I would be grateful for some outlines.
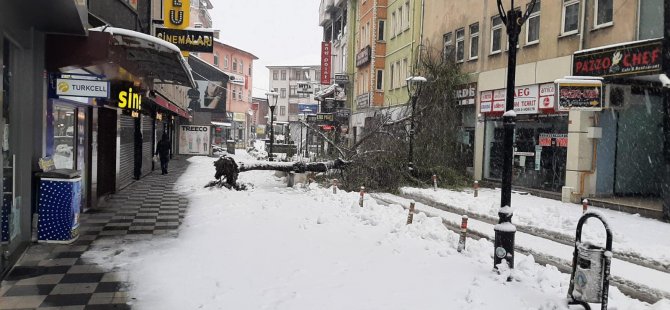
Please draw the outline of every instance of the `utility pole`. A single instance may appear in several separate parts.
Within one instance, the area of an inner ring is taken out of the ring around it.
[[[514,245],[516,228],[511,221],[513,215],[511,207],[512,170],[513,160],[513,141],[515,128],[516,116],[514,112],[514,97],[515,81],[517,48],[521,27],[527,19],[537,0],[532,0],[524,14],[520,11],[515,9],[514,4],[514,0],[511,0],[511,7],[505,15],[502,0],[497,0],[498,9],[501,19],[505,25],[507,30],[509,47],[508,54],[507,84],[506,95],[506,111],[503,116],[503,125],[504,129],[503,144],[503,157],[502,178],[501,201],[499,213],[499,222],[494,229],[495,233],[494,252],[494,268],[496,268],[504,259],[510,268],[514,268]]]

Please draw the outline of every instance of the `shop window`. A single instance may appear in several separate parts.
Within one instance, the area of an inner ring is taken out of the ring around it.
[[[54,105],[53,110],[53,136],[54,142],[53,159],[56,168],[61,169],[63,168],[74,169],[75,137],[75,112],[74,108]]]

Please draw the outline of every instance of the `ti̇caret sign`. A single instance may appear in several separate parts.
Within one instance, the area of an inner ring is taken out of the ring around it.
[[[101,98],[109,98],[110,94],[110,85],[109,81],[78,79],[58,78],[56,81],[56,94],[59,96],[73,96],[78,97]]]
[[[662,54],[663,48],[661,39],[654,39],[623,45],[606,48],[576,52],[573,57],[573,75],[578,76],[617,77],[623,76],[646,75],[660,73],[662,68]]]
[[[196,52],[213,53],[213,32],[209,31],[183,30],[184,29],[156,28],[156,37],[168,42],[172,43],[178,47],[183,51]]]

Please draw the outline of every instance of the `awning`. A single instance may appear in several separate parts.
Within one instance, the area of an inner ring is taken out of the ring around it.
[[[206,62],[193,54],[188,57],[188,63],[190,66],[194,75],[194,80],[221,81],[224,85],[228,83],[229,78],[228,74],[216,67]]]
[[[223,122],[219,122],[211,121],[212,126],[213,125],[226,127],[230,127],[232,126],[231,123]]]
[[[179,48],[173,44],[152,36],[142,33],[126,29],[110,27],[98,27],[89,29],[89,33],[97,32],[108,33],[112,36],[109,42],[109,58],[134,75],[150,79],[153,83],[174,84],[192,88],[197,87],[191,74],[190,69],[186,61],[182,56]]]
[[[157,92],[156,93],[155,91],[156,95],[155,97],[150,97],[156,104],[166,109],[167,110],[185,118],[190,119],[190,115],[188,112],[174,104]]]
[[[19,24],[26,27],[33,27],[38,30],[47,33],[53,33],[77,35],[87,35],[86,26],[88,23],[88,9],[85,1],[75,0],[51,0],[47,1],[33,0],[21,0],[19,1],[2,1],[2,9],[0,9],[0,20],[6,21],[9,24]]]
[[[315,94],[315,100],[322,101],[327,97],[333,97],[337,100],[346,100],[345,93],[343,88],[337,84],[333,84]]]

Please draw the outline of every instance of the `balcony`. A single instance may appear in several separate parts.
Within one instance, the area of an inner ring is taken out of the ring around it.
[[[328,3],[330,3],[330,7],[334,6],[333,5],[333,0],[321,0],[321,3],[319,9],[319,26],[323,26],[332,22],[331,15],[328,11],[329,11]]]

